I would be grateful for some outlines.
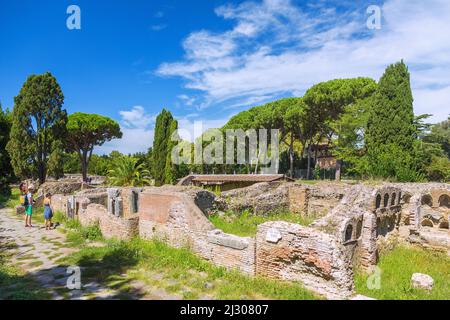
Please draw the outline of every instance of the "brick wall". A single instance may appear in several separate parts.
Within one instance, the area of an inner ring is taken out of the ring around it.
[[[97,204],[89,204],[84,212],[80,213],[79,216],[80,223],[84,226],[92,225],[98,223],[103,236],[107,239],[114,238],[125,240],[130,239],[138,235],[139,231],[139,218],[138,216],[127,218],[116,217],[116,216],[109,214],[104,206]]]
[[[174,192],[170,193],[145,192],[140,195],[140,204],[139,202],[140,214],[139,234],[142,238],[151,239],[160,239],[171,245],[176,247],[189,246],[193,252],[217,265],[232,269],[237,269],[245,273],[254,274],[255,268],[255,240],[252,238],[247,238],[226,234],[214,228],[203,213],[195,204],[193,200],[182,194]]]
[[[261,276],[291,281],[300,281],[305,287],[322,294],[331,299],[339,299],[347,297],[353,294],[353,275],[351,263],[344,251],[345,250],[333,236],[314,229],[286,222],[276,221],[259,225],[256,240],[256,274]]]

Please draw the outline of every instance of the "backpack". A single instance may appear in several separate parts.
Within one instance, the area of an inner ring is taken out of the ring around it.
[[[26,195],[22,195],[24,194],[20,195],[20,205],[23,206],[24,206],[25,202]]]
[[[24,195],[21,195],[20,197],[20,201],[21,205],[26,207],[30,205],[29,204],[28,194]]]

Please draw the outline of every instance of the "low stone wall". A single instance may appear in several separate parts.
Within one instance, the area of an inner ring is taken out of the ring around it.
[[[286,222],[278,221],[259,224],[256,239],[256,274],[266,277],[291,281],[299,281],[307,288],[324,295],[330,299],[340,299],[350,297],[353,293],[353,275],[351,263],[338,241],[333,236],[314,229]]]
[[[187,246],[191,248],[193,252],[217,265],[232,269],[236,269],[249,274],[254,274],[255,268],[255,239],[226,234],[215,228],[197,206],[192,198],[184,194],[175,192],[166,192],[162,193],[155,190],[146,190],[140,196],[140,213],[139,236],[146,239],[160,239],[173,246],[178,247]]]
[[[103,236],[107,239],[114,238],[125,240],[131,239],[139,234],[139,218],[138,216],[126,218],[122,218],[109,214],[104,206],[97,204],[89,204],[84,212],[79,214],[79,221],[84,226],[89,226],[98,223]]]
[[[205,233],[196,233],[193,238],[191,249],[205,259],[217,265],[225,267],[229,269],[236,269],[240,271],[251,275],[255,275],[255,259],[256,243],[255,238],[247,237],[241,237],[224,233],[220,230],[216,229]]]
[[[56,194],[51,197],[51,201],[53,209],[55,212],[58,211],[65,213],[67,209],[67,206],[68,196],[61,194]]]

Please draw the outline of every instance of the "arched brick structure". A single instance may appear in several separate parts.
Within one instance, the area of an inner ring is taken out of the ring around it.
[[[440,206],[446,206],[450,209],[450,190],[444,189],[433,189],[429,192],[432,198],[432,206],[433,208],[437,208]]]

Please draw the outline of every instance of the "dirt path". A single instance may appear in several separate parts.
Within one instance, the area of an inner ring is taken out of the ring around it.
[[[33,228],[25,228],[22,220],[14,216],[11,209],[0,209],[0,242],[3,246],[2,250],[6,250],[12,254],[11,263],[23,270],[40,284],[50,294],[53,299],[113,299],[120,298],[120,294],[117,290],[103,286],[95,282],[83,283],[80,290],[75,289],[71,290],[67,288],[67,281],[73,272],[68,272],[68,266],[62,264],[57,261],[78,250],[73,248],[67,244],[65,235],[55,230],[46,231],[42,224],[35,224]],[[165,299],[176,298],[168,296],[163,292],[159,291],[154,288],[144,288],[140,287],[149,293],[139,297],[146,299]],[[136,286],[142,286],[142,283],[136,283]]]

